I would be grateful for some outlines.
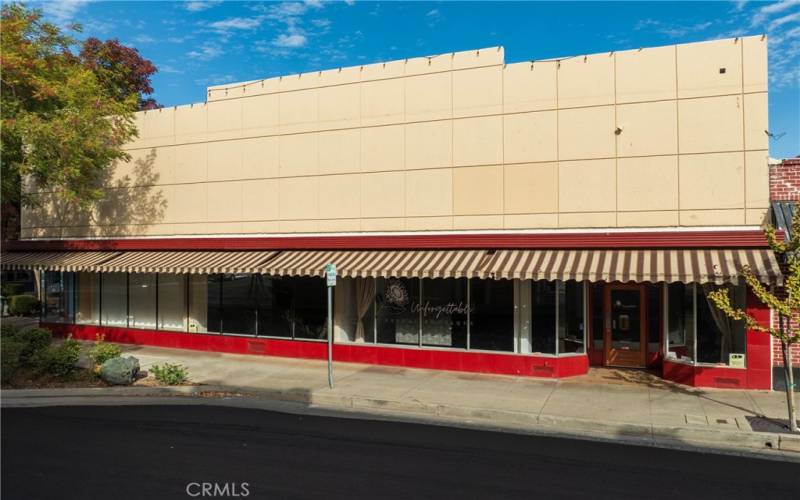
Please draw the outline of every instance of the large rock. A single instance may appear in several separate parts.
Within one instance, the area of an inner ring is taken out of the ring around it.
[[[118,357],[107,360],[101,367],[100,372],[101,378],[106,382],[113,385],[129,385],[133,383],[140,369],[139,362],[137,358],[131,356],[126,358]]]

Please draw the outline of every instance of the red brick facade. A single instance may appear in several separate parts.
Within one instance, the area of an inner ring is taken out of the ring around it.
[[[780,164],[770,165],[769,169],[770,189],[770,199],[773,201],[795,201],[800,200],[800,158],[784,159]],[[780,344],[775,338],[773,341],[773,364],[776,366],[783,366],[783,359]],[[794,344],[792,351],[792,366],[800,366],[800,345]],[[792,322],[794,326],[798,325],[796,317]],[[776,316],[774,319],[776,327],[778,320]]]
[[[770,191],[770,199],[773,201],[789,201],[800,200],[800,158],[784,159],[780,164],[769,165]]]

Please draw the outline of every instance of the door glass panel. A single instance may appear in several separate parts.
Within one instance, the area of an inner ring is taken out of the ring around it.
[[[640,294],[638,290],[611,290],[611,330],[612,348],[622,350],[640,351],[641,347],[640,340],[641,325],[640,322]]]

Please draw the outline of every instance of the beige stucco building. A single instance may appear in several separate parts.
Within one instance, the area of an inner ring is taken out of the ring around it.
[[[590,365],[660,368],[665,378],[692,385],[767,389],[772,385],[769,337],[724,319],[707,295],[724,287],[733,302],[769,324],[771,315],[739,278],[746,263],[764,283],[779,285],[783,277],[759,227],[769,208],[767,37],[752,37],[506,64],[500,47],[322,71],[208,88],[207,102],[137,113],[138,139],[126,146],[132,160],[115,166],[105,179],[107,198],[91,210],[79,213],[51,202],[48,193],[37,193],[44,203],[22,213],[22,240],[3,256],[4,269],[43,269],[44,319],[55,330],[91,340],[100,332],[109,340],[245,353],[325,358],[329,338],[335,360],[550,377],[584,374]],[[339,271],[332,311],[327,310],[323,269],[333,263]]]
[[[139,138],[125,147],[133,160],[117,166],[107,184],[114,189],[93,215],[66,213],[47,204],[23,215],[23,237],[64,237],[401,231],[759,225],[768,206],[767,41],[764,35],[689,44],[568,57],[554,60],[505,64],[503,47],[498,47],[316,72],[208,88],[208,102],[136,113]]]

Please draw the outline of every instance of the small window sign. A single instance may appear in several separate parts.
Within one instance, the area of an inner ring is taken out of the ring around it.
[[[337,273],[335,264],[330,263],[326,266],[325,271],[326,279],[328,287],[332,287],[336,286],[336,281]]]
[[[745,368],[745,354],[733,353],[729,353],[729,366],[741,368]]]

